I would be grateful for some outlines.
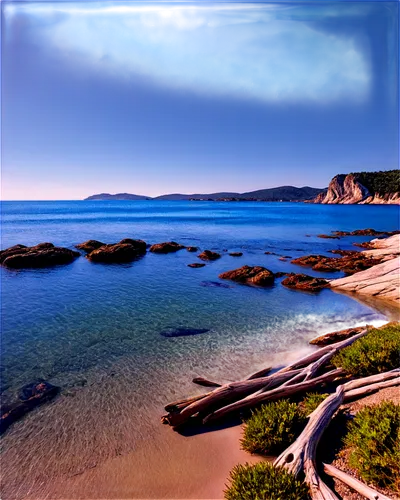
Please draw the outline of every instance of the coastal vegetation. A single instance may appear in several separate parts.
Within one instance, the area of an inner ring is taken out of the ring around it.
[[[278,400],[262,406],[252,412],[251,417],[245,421],[243,437],[241,441],[241,445],[244,450],[254,454],[261,454],[266,455],[280,452],[293,441],[303,429],[308,417],[329,394],[313,393],[307,393],[305,397],[298,403],[286,399]]]
[[[378,486],[387,487],[400,494],[400,406],[390,401],[384,401],[378,405],[365,407],[357,413],[354,420],[350,422],[348,433],[345,438],[345,444],[350,450],[349,465],[356,470],[364,480]]]
[[[297,479],[291,474],[281,468],[276,468],[271,464],[267,462],[261,462],[254,465],[246,464],[242,465],[238,465],[230,472],[230,483],[225,492],[225,500],[284,500],[306,500],[309,498],[307,485]]]
[[[382,195],[394,193],[399,192],[400,188],[400,172],[399,168],[394,170],[371,172],[363,172],[353,173],[357,181],[367,188],[371,193],[377,193],[382,196]]]
[[[303,400],[300,403],[300,407],[305,415],[308,416],[324,401],[329,394],[327,393],[318,393],[314,392],[312,393],[307,393]]]
[[[250,453],[271,454],[281,451],[292,442],[301,430],[306,420],[305,416],[296,403],[293,403],[286,399],[269,403],[254,411],[249,419],[245,422],[243,439],[241,441],[242,448]]]
[[[390,324],[383,328],[371,330],[367,336],[359,339],[353,344],[342,350],[335,355],[332,360],[333,365],[344,369],[353,376],[358,377],[362,377],[391,370],[399,366],[400,346],[400,328],[398,324]]]

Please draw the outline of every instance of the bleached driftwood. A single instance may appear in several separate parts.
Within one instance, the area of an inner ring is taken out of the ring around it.
[[[343,401],[344,395],[344,387],[342,385],[337,388],[336,392],[323,401],[314,412],[310,415],[308,423],[303,431],[293,444],[288,447],[276,460],[273,465],[285,468],[293,474],[297,476],[304,471],[306,483],[310,486],[311,499],[328,500],[337,499],[336,495],[329,489],[321,479],[318,474],[315,461],[317,445],[325,429],[333,416]]]
[[[391,500],[390,498],[383,494],[371,488],[362,482],[355,478],[331,465],[323,463],[323,471],[328,475],[339,480],[369,500]]]
[[[181,425],[186,422],[192,416],[200,412],[211,411],[221,404],[242,398],[266,386],[273,388],[277,386],[296,375],[301,371],[298,370],[281,373],[276,373],[269,376],[248,380],[226,384],[209,393],[204,398],[197,398],[195,401],[184,407],[180,413],[171,413],[163,417],[170,425],[175,426]]]
[[[275,466],[284,467],[296,476],[304,471],[305,479],[310,488],[311,496],[312,500],[331,500],[337,498],[334,494],[320,478],[316,466],[316,451],[320,438],[336,412],[343,402],[354,397],[356,391],[357,397],[369,394],[371,390],[375,391],[386,387],[395,386],[400,384],[400,369],[396,369],[391,371],[351,381],[337,387],[336,392],[323,401],[309,417],[308,423],[298,438],[278,457],[274,463]]]
[[[325,366],[339,349],[346,347],[367,333],[367,328],[355,336],[317,350],[286,367],[268,376],[264,374],[271,369],[263,369],[249,376],[246,380],[225,384],[206,394],[189,398],[176,402],[168,404],[165,408],[168,414],[162,417],[163,422],[175,427],[184,424],[194,415],[200,414],[204,415],[203,422],[209,422],[218,418],[222,417],[222,412],[218,413],[218,409],[222,407],[226,408],[225,415],[236,409],[230,406],[239,400],[238,409],[260,402],[267,401],[261,394],[268,393],[273,389],[281,385],[288,386],[296,385],[295,392],[285,390],[280,397],[297,392],[302,389],[296,386],[301,382],[314,380],[318,371]],[[318,383],[307,385],[307,390],[318,387]],[[239,406],[242,399],[244,406]],[[248,397],[254,394],[254,399]]]
[[[260,392],[254,395],[249,396],[215,411],[203,419],[203,423],[210,423],[227,416],[228,414],[253,407],[262,403],[288,397],[309,391],[313,389],[320,388],[323,384],[331,382],[345,374],[344,370],[340,369],[335,369],[314,379],[297,383],[292,385],[283,385],[274,389],[264,392]]]

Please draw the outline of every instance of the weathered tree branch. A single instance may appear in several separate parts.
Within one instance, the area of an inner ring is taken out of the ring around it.
[[[304,470],[305,480],[310,488],[312,500],[332,499],[336,498],[333,493],[323,482],[318,475],[315,461],[317,445],[324,431],[329,424],[333,416],[342,403],[355,397],[362,396],[386,387],[400,385],[400,369],[396,369],[388,372],[350,381],[337,387],[336,392],[323,401],[309,417],[308,423],[303,431],[293,444],[287,448],[276,460],[274,465],[284,467],[297,476]]]
[[[331,465],[323,464],[323,469],[326,474],[339,480],[369,500],[391,500],[390,498],[375,490],[371,488],[357,479],[353,477]]]
[[[206,387],[221,387],[221,384],[209,380],[202,377],[196,377],[192,379],[192,382],[198,385]]]
[[[237,411],[250,408],[261,403],[287,397],[314,389],[319,387],[325,383],[331,382],[345,374],[344,370],[340,369],[336,369],[314,379],[302,382],[292,385],[283,385],[272,390],[264,392],[258,392],[236,402],[230,404],[211,413],[203,419],[203,423],[208,423],[213,422],[227,415]]]
[[[302,370],[294,370],[283,373],[275,373],[267,377],[263,377],[255,379],[226,384],[207,394],[205,397],[199,398],[190,404],[184,407],[180,413],[171,413],[165,416],[163,420],[174,426],[178,426],[188,421],[190,417],[200,412],[211,411],[222,404],[242,398],[256,391],[265,386],[273,388],[281,384],[301,371]],[[172,406],[168,404],[168,409]]]
[[[266,367],[252,374],[248,377],[247,376],[246,380],[250,380],[263,377],[270,373],[272,369],[272,367]]]

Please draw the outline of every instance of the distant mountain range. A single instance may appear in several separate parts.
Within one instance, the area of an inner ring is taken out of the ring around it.
[[[207,194],[182,194],[178,193],[162,195],[157,197],[153,197],[124,193],[112,194],[106,193],[96,194],[88,197],[84,200],[158,200],[181,201],[185,200],[202,201],[300,201],[311,200],[327,189],[307,187],[280,186],[282,187],[271,188],[242,193],[230,192],[222,192]]]

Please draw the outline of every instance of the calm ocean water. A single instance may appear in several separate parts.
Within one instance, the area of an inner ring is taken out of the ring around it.
[[[319,333],[353,325],[384,320],[383,315],[351,298],[325,290],[316,295],[287,290],[277,281],[274,287],[263,289],[232,284],[227,287],[216,286],[220,272],[245,265],[262,265],[274,271],[303,271],[265,251],[294,257],[311,253],[326,254],[332,248],[351,249],[354,241],[363,241],[369,238],[320,239],[315,235],[333,230],[351,230],[368,227],[383,230],[398,229],[399,208],[395,206],[345,206],[280,203],[156,202],[72,202],[2,202],[2,249],[17,243],[30,245],[45,241],[70,247],[91,238],[111,243],[130,236],[154,243],[171,240],[221,252],[224,257],[199,269],[186,267],[198,258],[185,250],[169,255],[148,254],[136,262],[116,265],[95,264],[82,257],[71,264],[50,269],[11,271],[1,267],[2,303],[1,383],[3,397],[12,399],[20,387],[40,377],[62,387],[62,393],[55,401],[38,409],[10,428],[3,438],[4,498],[45,495],[54,478],[74,475],[109,458],[134,451],[157,433],[159,417],[166,402],[197,391],[189,382],[194,375],[225,381],[236,379],[270,362],[283,363],[292,351],[299,353],[309,350],[307,340]],[[210,331],[197,336],[169,338],[160,335],[165,328],[202,328]],[[243,251],[243,257],[231,258],[226,251]],[[335,276],[306,270],[310,274],[330,277]]]

